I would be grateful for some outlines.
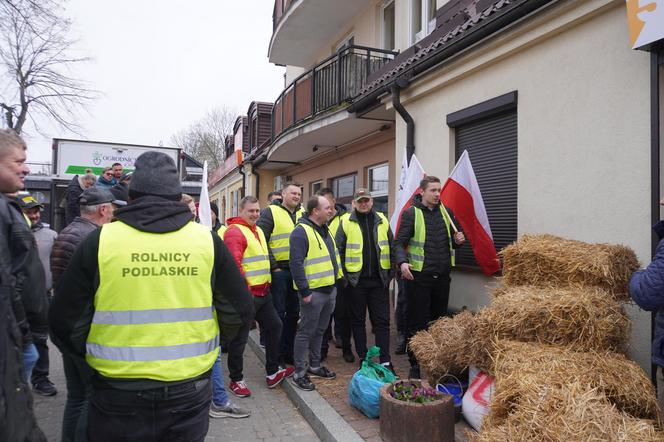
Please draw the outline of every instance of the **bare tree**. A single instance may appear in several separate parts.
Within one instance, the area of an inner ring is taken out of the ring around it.
[[[88,57],[73,56],[75,43],[69,36],[71,22],[63,16],[63,7],[55,0],[0,0],[0,106],[3,116],[2,125],[21,133],[29,118],[38,130],[37,117],[44,117],[75,133],[80,133],[80,126],[77,122],[77,112],[83,108],[85,104],[97,96],[96,92],[87,88],[83,82],[70,73],[75,65],[88,61]]]
[[[226,135],[232,134],[233,130],[233,126],[236,119],[236,113],[225,106],[222,106],[208,111],[203,118],[195,122],[188,128],[177,133],[171,137],[171,143],[181,148],[193,157],[201,162],[207,160],[209,164],[210,170],[218,168],[223,162],[225,158],[225,147],[224,142]]]

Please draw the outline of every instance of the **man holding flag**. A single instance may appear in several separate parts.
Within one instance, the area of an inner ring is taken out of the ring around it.
[[[429,323],[445,315],[447,311],[450,285],[450,273],[454,263],[454,250],[465,242],[465,235],[458,229],[453,213],[440,203],[441,183],[439,178],[432,176],[425,176],[420,182],[419,186],[421,193],[413,197],[411,207],[403,211],[399,223],[395,249],[396,259],[405,281],[407,337],[409,339],[419,331],[427,328]],[[420,378],[419,365],[413,353],[408,351],[411,366],[409,378]]]

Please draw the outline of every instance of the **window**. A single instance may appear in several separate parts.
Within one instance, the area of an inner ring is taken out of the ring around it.
[[[381,20],[382,48],[386,50],[396,50],[395,33],[395,4],[394,0],[390,0],[381,6]]]
[[[337,52],[341,51],[346,48],[354,45],[354,35],[350,34],[344,38],[335,48],[335,52]]]
[[[323,186],[323,180],[318,180],[320,181],[311,182],[310,185],[310,197],[314,196]]]
[[[436,6],[436,0],[410,0],[410,45],[414,44],[431,33],[435,28]]]
[[[353,174],[335,178],[332,181],[332,188],[338,204],[345,204],[349,209],[356,187],[357,174]]]
[[[368,188],[374,200],[374,207],[377,211],[381,212],[387,216],[388,210],[389,175],[389,167],[387,163],[368,168]]]
[[[483,197],[496,249],[499,250],[517,239],[517,169],[518,161],[516,91],[449,115],[447,119],[448,125],[455,128],[456,141],[455,150],[456,161],[466,149],[467,150]],[[477,265],[470,247],[462,247],[457,252],[457,264],[476,267]]]
[[[239,189],[231,192],[232,205],[231,216],[235,217],[238,216],[239,201],[240,197],[239,193],[240,193]]]

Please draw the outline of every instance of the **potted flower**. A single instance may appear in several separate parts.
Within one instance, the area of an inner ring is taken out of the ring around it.
[[[441,394],[423,380],[409,379],[386,384],[381,389],[380,416],[380,437],[387,442],[410,442],[416,440],[447,441],[454,442],[454,426],[455,422],[453,396]]]

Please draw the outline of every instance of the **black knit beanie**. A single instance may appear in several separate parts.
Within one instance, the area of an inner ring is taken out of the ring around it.
[[[135,160],[135,166],[129,186],[129,194],[133,199],[146,195],[153,195],[172,200],[178,200],[181,198],[182,190],[176,166],[172,158],[164,153],[151,151],[142,154]]]

